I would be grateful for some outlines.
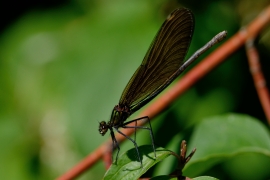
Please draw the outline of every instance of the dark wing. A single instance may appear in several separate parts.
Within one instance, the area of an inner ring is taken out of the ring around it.
[[[191,11],[183,8],[184,9],[178,9],[172,12],[162,25],[159,31],[155,37],[145,56],[143,61],[132,77],[124,90],[120,99],[119,104],[126,105],[134,112],[150,101],[161,92],[164,88],[168,86],[167,80],[178,70],[183,63],[184,59],[189,47],[192,38],[194,26],[194,20],[193,15]]]

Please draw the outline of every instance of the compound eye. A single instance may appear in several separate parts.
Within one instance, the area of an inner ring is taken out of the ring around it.
[[[108,129],[108,127],[105,121],[101,121],[103,122],[100,122],[99,129],[99,131],[102,136],[105,135]]]

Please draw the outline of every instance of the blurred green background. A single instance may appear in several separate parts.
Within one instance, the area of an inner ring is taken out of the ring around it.
[[[86,1],[63,0],[61,1],[22,1],[1,2],[0,59],[0,173],[1,179],[54,179],[68,170],[90,153],[109,137],[109,134],[102,138],[98,131],[98,122],[104,120],[108,121],[113,107],[117,104],[122,91],[135,70],[141,62],[155,34],[166,17],[173,9],[183,6],[193,10],[195,17],[195,30],[188,57],[220,31],[227,30],[229,38],[261,12],[270,3],[265,0],[218,0],[197,1],[193,0],[172,1],[160,0],[156,1],[144,0],[131,1],[117,0],[113,1],[99,0]],[[189,140],[196,124],[206,117],[234,112],[246,114],[259,119],[262,123],[267,124],[250,75],[244,48],[236,52],[221,65],[201,80],[152,122],[156,143],[161,146],[168,147],[170,141],[176,138]],[[270,33],[269,28],[263,31],[257,41],[258,48],[264,72],[268,82],[270,82],[269,74],[270,60]],[[218,178],[234,179],[235,172],[229,171],[229,165],[224,166],[219,164],[201,175],[215,174]],[[101,160],[78,179],[101,179],[106,171]],[[137,140],[139,145],[151,143],[148,132],[139,132]],[[133,147],[132,143],[124,142],[121,146],[121,153]],[[152,176],[155,170],[151,169],[146,176]],[[215,47],[203,55],[205,56],[215,49]],[[179,147],[180,141],[175,145]]]

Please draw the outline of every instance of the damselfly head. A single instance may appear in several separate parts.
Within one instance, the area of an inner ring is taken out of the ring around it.
[[[99,123],[99,131],[102,136],[104,136],[106,133],[108,129],[108,126],[106,122],[104,121],[103,121]]]

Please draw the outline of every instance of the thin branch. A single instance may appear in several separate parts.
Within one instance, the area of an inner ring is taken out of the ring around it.
[[[270,125],[270,98],[269,91],[266,84],[266,81],[262,72],[261,73],[261,68],[259,56],[256,47],[254,46],[254,42],[252,37],[251,39],[248,40],[246,44],[246,51],[248,59],[250,70],[251,73],[254,81],[255,87],[257,91],[259,98],[260,101],[269,125]]]
[[[187,73],[164,94],[157,97],[154,103],[149,106],[141,113],[139,117],[148,115],[147,116],[151,119],[158,115],[161,112],[178,97],[182,94],[199,80],[216,67],[220,64],[229,56],[236,51],[245,44],[247,38],[251,36],[256,37],[259,32],[270,22],[270,6],[268,6],[260,15],[245,28],[241,29],[241,30],[208,56],[196,66]],[[84,159],[67,172],[58,178],[58,180],[73,179],[78,176],[84,171],[89,168],[97,162],[107,152],[111,145],[111,140],[108,140],[100,146],[94,151]],[[127,135],[131,135],[133,133],[133,129],[123,129],[123,133]],[[117,141],[120,142],[126,139],[122,135],[116,134]],[[138,126],[144,125],[142,123],[138,123]]]

